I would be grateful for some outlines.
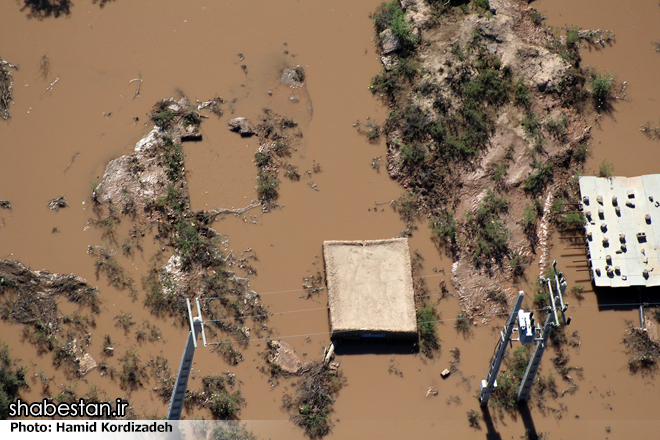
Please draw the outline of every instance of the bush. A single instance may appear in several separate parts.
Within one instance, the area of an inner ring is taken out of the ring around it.
[[[543,145],[543,140],[541,134],[541,122],[536,115],[530,112],[525,115],[522,121],[523,126],[527,135],[534,140],[534,147],[539,147]]]
[[[8,419],[9,413],[9,404],[16,399],[20,388],[27,388],[27,384],[25,381],[26,368],[14,368],[13,363],[9,355],[10,351],[6,342],[0,345],[0,420],[4,420]]]
[[[525,189],[535,195],[540,194],[544,190],[546,185],[553,178],[553,168],[554,166],[552,162],[547,162],[530,172],[524,183]]]
[[[488,170],[491,177],[495,182],[501,182],[506,174],[508,170],[508,165],[505,163],[491,163]]]
[[[614,165],[610,162],[604,159],[599,166],[598,177],[611,177],[613,173],[614,169]]]
[[[211,436],[210,440],[256,440],[259,438],[250,431],[248,431],[246,425],[240,426],[241,425],[221,426],[223,425],[214,427]]]
[[[462,332],[465,336],[469,333],[473,323],[472,321],[463,310],[457,314],[456,321],[454,327],[458,330],[456,331]]]
[[[411,80],[417,75],[419,67],[417,61],[412,58],[399,59],[399,63],[390,70],[389,71],[384,69],[377,75],[372,78],[370,88],[373,93],[383,94],[391,98],[401,89],[404,80]]]
[[[170,102],[165,100],[162,100],[155,105],[152,111],[151,115],[151,119],[156,125],[162,129],[168,128],[175,116],[174,112],[169,108]]]
[[[430,349],[435,349],[439,348],[438,338],[436,330],[437,321],[438,319],[435,307],[430,306],[426,306],[416,311],[419,336],[421,343]]]
[[[297,425],[302,427],[310,438],[317,438],[327,435],[330,431],[331,426],[330,415],[333,410],[334,397],[342,387],[344,382],[340,371],[329,370],[322,361],[311,364],[296,386],[295,396],[285,395],[283,399],[284,407],[293,413],[292,419]]]
[[[559,225],[561,229],[577,229],[583,227],[586,222],[585,214],[581,212],[573,212],[561,215],[559,219]]]
[[[466,224],[471,233],[474,238],[473,245],[473,262],[478,265],[481,259],[499,258],[506,253],[510,233],[500,218],[500,214],[506,212],[508,208],[508,200],[500,196],[489,190],[474,214],[468,213],[466,217]]]
[[[513,256],[510,260],[509,264],[513,271],[514,275],[519,276],[523,276],[526,266],[526,259],[524,255],[516,251]]]
[[[592,89],[591,93],[597,109],[600,110],[606,107],[608,102],[611,97],[614,78],[611,73],[602,74],[597,72],[592,75]]]
[[[211,395],[209,403],[209,408],[215,418],[225,420],[234,418],[240,410],[242,399],[240,391],[231,394],[222,388],[223,391],[214,393]]]
[[[539,211],[534,204],[530,204],[524,209],[522,218],[519,223],[525,233],[528,237],[536,235],[536,228],[537,220],[539,215]]]
[[[133,391],[143,386],[143,380],[147,379],[146,367],[140,364],[140,357],[134,349],[129,349],[119,360],[123,363],[122,370],[119,375],[120,379],[120,385],[122,389]]]
[[[517,393],[530,357],[528,349],[524,347],[518,347],[513,354],[513,359],[507,358],[506,360],[507,370],[500,373],[497,378],[498,386],[492,393],[490,401],[493,406],[500,407],[510,411],[516,408]]]
[[[545,125],[548,132],[558,140],[560,141],[564,141],[566,136],[566,129],[568,124],[567,117],[564,115],[555,119],[550,118],[547,120]]]
[[[467,412],[468,422],[469,420],[470,427],[474,428],[478,428],[480,427],[479,422],[481,418],[481,414],[475,410],[471,410]]]
[[[517,82],[515,87],[514,94],[514,104],[520,106],[526,109],[529,109],[531,105],[530,90],[528,86],[526,85],[523,77],[520,77]]]
[[[533,8],[530,12],[530,18],[535,25],[540,25],[545,18],[541,13],[534,9]]]
[[[403,10],[398,0],[393,0],[388,3],[383,3],[378,7],[373,15],[374,22],[377,32],[379,33],[389,28],[400,43],[405,54],[413,50],[418,41],[417,37],[412,32],[412,23],[407,19]]]
[[[487,0],[473,0],[473,2],[476,7],[480,12],[484,12],[489,10],[489,1]]]
[[[260,170],[259,174],[257,178],[257,185],[256,189],[259,196],[263,201],[271,201],[277,199],[278,195],[277,189],[279,185],[277,178],[271,175],[266,171]]]
[[[445,211],[437,218],[431,221],[432,232],[441,239],[450,241],[452,243],[456,243],[456,227],[457,225],[452,211]]]

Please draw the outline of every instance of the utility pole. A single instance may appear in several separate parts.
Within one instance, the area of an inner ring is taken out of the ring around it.
[[[524,292],[520,291],[506,324],[500,336],[486,379],[481,381],[481,390],[479,396],[480,404],[483,408],[487,405],[491,394],[496,385],[496,379],[508,345],[511,339],[511,334],[519,311],[521,307],[524,296]]]
[[[566,282],[562,274],[557,272],[557,261],[553,260],[553,267],[556,292],[553,292],[552,284],[550,279],[544,280],[547,282],[550,298],[550,306],[546,308],[546,319],[540,337],[536,338],[537,343],[531,357],[522,379],[517,396],[517,402],[527,402],[530,392],[539,368],[541,360],[548,342],[548,339],[553,327],[560,328],[560,322],[557,315],[561,311],[562,323],[565,326],[570,324],[571,318],[566,318],[565,313],[568,307],[568,303],[564,303],[563,299],[563,295],[567,287]]]
[[[186,298],[190,327],[190,331],[186,343],[180,364],[169,405],[167,415],[167,420],[180,420],[186,390],[195,350],[197,346],[197,337],[201,331],[205,347],[206,345],[206,340],[204,331],[200,305],[197,298],[197,306],[198,316],[193,318],[190,300]]]
[[[517,398],[517,402],[527,401],[544,352],[546,347],[551,329],[553,325],[553,317],[547,307],[546,310],[546,319],[542,331],[540,340],[538,340],[522,379],[522,381],[518,391]]]

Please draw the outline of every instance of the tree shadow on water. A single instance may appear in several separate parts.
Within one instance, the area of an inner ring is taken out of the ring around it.
[[[41,20],[52,17],[57,18],[61,16],[69,16],[71,13],[71,8],[73,4],[71,0],[24,0],[24,5],[21,9],[21,12],[28,10],[27,18],[31,19],[34,18]]]
[[[72,0],[23,0],[24,4],[20,10],[22,12],[28,10],[27,17],[30,19],[36,19],[41,20],[49,18],[57,18],[61,16],[70,16],[73,5]],[[97,5],[102,8],[108,3],[116,1],[114,0],[92,0],[92,4]]]

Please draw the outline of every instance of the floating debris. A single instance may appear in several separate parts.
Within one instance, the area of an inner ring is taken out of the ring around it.
[[[68,207],[67,199],[63,196],[54,199],[49,202],[48,206],[50,210],[59,211],[59,209]]]

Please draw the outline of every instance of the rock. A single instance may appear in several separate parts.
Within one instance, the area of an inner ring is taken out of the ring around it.
[[[400,49],[401,47],[400,41],[398,39],[393,33],[391,29],[387,29],[379,34],[379,38],[381,42],[381,51],[382,55],[386,55],[396,51]]]
[[[93,357],[89,353],[85,353],[79,360],[79,367],[78,372],[80,377],[84,376],[97,367],[97,363]]]
[[[444,369],[441,373],[441,377],[444,379],[446,379],[451,373],[449,369]]]
[[[274,353],[269,360],[270,362],[279,366],[284,373],[296,374],[305,364],[300,360],[292,346],[285,342],[279,341],[274,341],[269,344]]]
[[[305,73],[303,68],[299,65],[292,69],[286,68],[283,69],[280,80],[285,85],[289,85],[293,87],[298,87],[302,86],[305,80]]]
[[[67,199],[63,196],[54,199],[50,201],[48,205],[49,209],[57,211],[59,211],[59,209],[68,207]]]
[[[256,128],[252,122],[246,118],[242,117],[238,117],[228,121],[228,129],[232,131],[237,132],[242,136],[251,136],[256,134]]]
[[[490,11],[494,14],[499,14],[508,15],[512,17],[517,18],[521,17],[520,12],[516,8],[516,7],[509,2],[505,0],[489,0],[489,7]]]

